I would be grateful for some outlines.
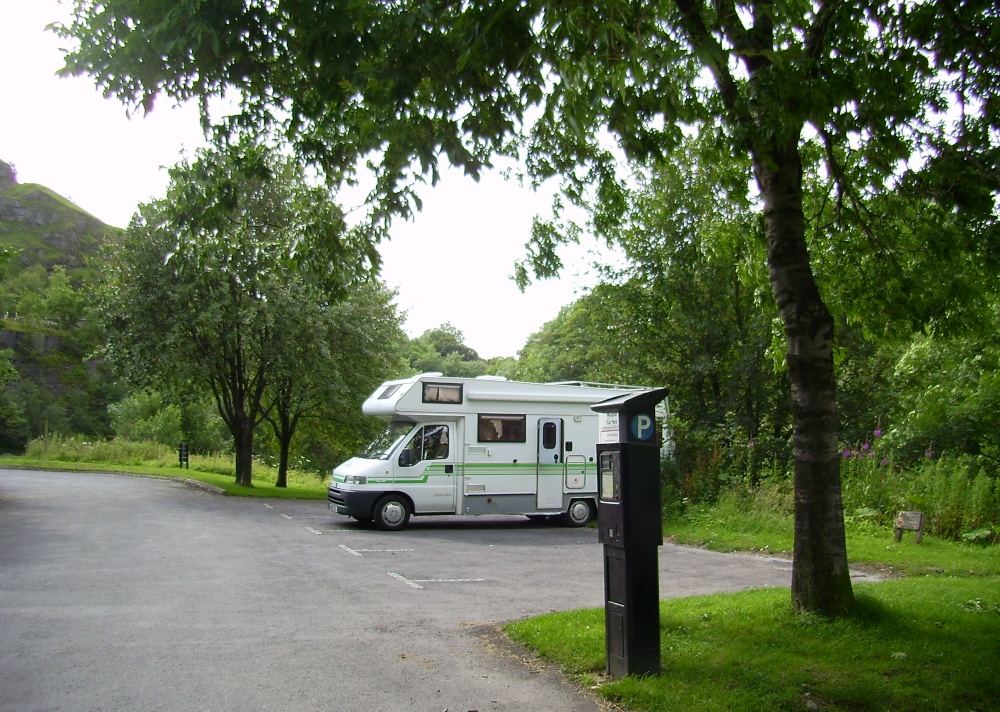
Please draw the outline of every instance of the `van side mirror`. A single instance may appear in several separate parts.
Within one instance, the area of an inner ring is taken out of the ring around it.
[[[399,465],[402,467],[409,467],[413,465],[413,455],[412,450],[407,448],[401,451],[399,458]]]

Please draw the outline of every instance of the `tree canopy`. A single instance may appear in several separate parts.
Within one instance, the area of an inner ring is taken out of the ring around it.
[[[899,247],[954,263],[957,288],[974,283],[984,264],[994,270],[999,252],[996,219],[1000,51],[1000,19],[992,0],[855,4],[832,0],[710,2],[706,0],[566,2],[510,0],[454,3],[413,0],[318,3],[307,0],[210,0],[188,3],[77,0],[77,19],[61,33],[74,41],[64,71],[91,74],[106,93],[149,111],[158,95],[202,100],[207,115],[213,98],[231,97],[240,108],[222,130],[249,125],[283,131],[301,155],[322,165],[332,180],[351,179],[362,164],[376,173],[371,225],[378,231],[392,215],[408,215],[419,203],[411,183],[436,180],[442,159],[476,176],[496,153],[519,155],[535,180],[561,175],[567,199],[592,207],[595,231],[612,233],[627,194],[619,156],[636,168],[667,159],[690,129],[714,141],[718,160],[746,159],[750,171],[730,190],[754,191],[762,222],[769,281],[783,326],[794,430],[796,524],[792,600],[797,609],[837,615],[853,605],[844,541],[838,453],[834,363],[834,320],[811,256],[825,251],[858,276],[894,274],[902,287],[920,287],[917,276],[879,262]],[[539,222],[531,262],[542,277],[556,271],[559,233]],[[830,205],[819,212],[803,195],[803,174],[814,169],[830,177]],[[949,322],[954,301],[946,291],[915,322]],[[911,231],[896,245],[896,222],[882,219],[902,212],[913,216]],[[851,250],[829,237],[851,233]],[[826,230],[810,230],[821,216]]]
[[[183,162],[172,170],[167,196],[142,206],[120,244],[113,245],[101,304],[109,336],[108,353],[129,382],[157,387],[166,384],[181,389],[193,383],[212,392],[220,414],[233,437],[238,484],[251,485],[254,429],[273,409],[277,418],[297,419],[317,396],[303,386],[306,370],[335,379],[328,387],[345,384],[310,359],[331,334],[327,319],[332,303],[364,275],[363,249],[352,252],[341,213],[325,190],[310,185],[298,164],[261,145],[246,141],[198,153],[195,162]],[[290,440],[295,425],[288,422],[282,432]]]

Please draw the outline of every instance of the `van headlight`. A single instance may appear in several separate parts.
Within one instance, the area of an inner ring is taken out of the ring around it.
[[[344,484],[363,485],[367,485],[367,476],[357,475],[347,475],[344,480]]]

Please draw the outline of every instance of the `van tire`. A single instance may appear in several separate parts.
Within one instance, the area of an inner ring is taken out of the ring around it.
[[[372,520],[376,528],[383,531],[397,531],[406,527],[411,514],[411,508],[407,499],[401,495],[393,494],[388,494],[378,499],[374,506]]]
[[[574,500],[570,504],[566,512],[562,513],[562,521],[565,526],[574,527],[584,527],[594,516],[593,503],[589,500]]]

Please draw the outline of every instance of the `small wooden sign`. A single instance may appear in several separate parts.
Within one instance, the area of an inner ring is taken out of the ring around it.
[[[899,511],[895,523],[895,541],[900,542],[904,530],[915,531],[915,543],[919,544],[922,540],[925,518],[922,512],[906,511]]]

